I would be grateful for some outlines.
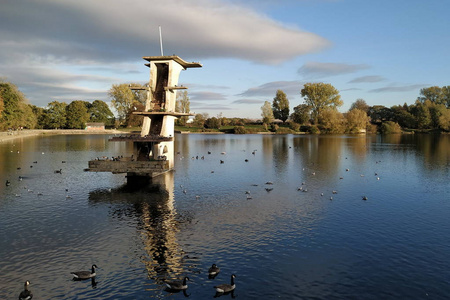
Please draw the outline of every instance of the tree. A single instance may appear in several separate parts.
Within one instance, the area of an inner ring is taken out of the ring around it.
[[[208,118],[208,114],[206,113],[202,114],[196,114],[193,120],[193,125],[197,127],[203,128],[205,124],[206,119]]]
[[[220,119],[216,118],[217,117],[213,117],[205,120],[204,126],[205,128],[214,129],[220,129],[221,126]]]
[[[108,94],[111,99],[112,106],[116,109],[118,116],[121,122],[126,121],[127,115],[131,110],[129,109],[136,103],[144,103],[145,99],[142,91],[132,91],[129,84],[113,84],[111,88],[108,93]],[[142,85],[136,84],[132,84],[132,86],[142,87]]]
[[[347,123],[347,130],[352,133],[357,133],[366,128],[370,120],[370,118],[368,117],[366,112],[360,109],[356,108],[354,108],[349,111],[346,115]]]
[[[83,129],[86,127],[86,123],[89,121],[90,117],[85,101],[81,101],[77,100],[76,101],[72,101],[66,108],[66,127],[70,129]]]
[[[105,124],[106,125],[113,125],[114,120],[114,116],[109,107],[104,101],[98,100],[94,100],[92,104],[88,110],[88,112],[90,115],[90,122],[100,122]]]
[[[40,129],[44,128],[44,123],[45,115],[46,113],[44,108],[33,105],[29,104],[31,105],[29,105],[34,116],[36,121],[36,126],[33,128],[37,128]]]
[[[448,108],[447,107],[444,111],[443,109],[439,117],[439,128],[448,131],[450,131],[450,109]]]
[[[272,107],[269,101],[265,101],[263,106],[261,108],[262,112],[261,114],[263,121],[264,124],[268,124],[272,123],[274,119],[274,115]]]
[[[11,83],[7,82],[0,81],[0,125],[1,129],[24,127],[33,128],[33,115],[31,110],[28,106],[28,101],[23,93],[18,90],[17,86]]]
[[[127,127],[138,127],[142,126],[143,122],[143,117],[138,115],[133,114],[133,112],[138,111],[144,111],[145,107],[144,104],[143,104],[136,102],[135,102],[132,107],[130,107],[128,112],[127,113],[126,120],[125,122]]]
[[[350,111],[354,109],[358,109],[363,111],[367,113],[368,112],[370,107],[363,99],[359,98],[353,103],[352,104],[350,108]]]
[[[416,105],[413,107],[412,112],[416,119],[416,128],[421,129],[428,129],[432,126],[432,121],[430,111],[426,101],[423,103],[416,101]]]
[[[421,89],[420,92],[421,96],[417,98],[421,103],[425,103],[426,99],[436,104],[445,104],[445,96],[443,91],[440,87],[436,86],[431,86],[433,87],[425,88]]]
[[[310,116],[311,108],[309,105],[305,104],[301,104],[295,107],[294,108],[294,112],[291,114],[290,119],[296,123],[301,124],[305,124],[309,122],[310,120]]]
[[[280,119],[284,122],[288,119],[290,110],[289,107],[289,101],[285,93],[281,90],[277,90],[276,95],[276,96],[273,100],[272,106],[273,110],[273,114],[276,119]]]
[[[342,106],[343,102],[340,100],[340,96],[338,91],[331,84],[319,83],[306,83],[301,91],[302,98],[304,96],[305,103],[311,107],[312,113],[312,118],[316,124],[321,112],[329,108],[336,108]]]
[[[443,86],[442,88],[442,92],[444,96],[444,103],[449,110],[450,108],[450,86]]]
[[[393,120],[394,115],[391,109],[381,105],[374,105],[369,108],[368,114],[371,119],[373,123],[380,123],[385,121],[389,121]]]
[[[337,109],[332,107],[329,107],[321,110],[318,116],[318,122],[320,130],[329,133],[343,133],[345,130],[346,120],[342,114]]]
[[[381,133],[385,134],[400,133],[402,132],[402,130],[399,124],[395,122],[391,121],[387,121],[382,124],[380,129]]]
[[[176,112],[185,113],[190,113],[190,100],[188,96],[187,91],[177,92],[176,107]],[[181,126],[185,126],[187,122],[188,118],[188,116],[182,116],[177,120],[177,124]]]
[[[66,108],[67,104],[64,102],[53,101],[48,104],[45,116],[44,124],[44,128],[52,128],[50,129],[64,128],[66,124]]]
[[[398,123],[401,127],[406,128],[414,128],[416,124],[416,121],[414,116],[409,112],[409,108],[406,102],[403,106],[397,105],[390,108],[394,116],[393,119],[394,122]]]

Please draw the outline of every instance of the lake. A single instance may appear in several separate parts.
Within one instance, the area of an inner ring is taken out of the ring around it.
[[[227,135],[177,134],[175,140],[175,171],[156,178],[150,183],[128,183],[124,175],[84,172],[89,160],[102,156],[131,155],[133,147],[125,143],[108,142],[108,135],[64,135],[26,138],[0,143],[0,299],[17,298],[27,279],[35,299],[180,299],[188,296],[192,299],[208,299],[217,296],[213,286],[230,282],[231,273],[236,275],[236,291],[220,298],[266,299],[449,299],[450,292],[450,135],[370,135],[366,136],[262,135]],[[177,293],[165,290],[164,279],[190,277],[188,291]],[[99,267],[95,281],[73,281],[70,272],[89,269],[93,263]],[[207,270],[214,262],[222,269],[216,278],[209,278]]]

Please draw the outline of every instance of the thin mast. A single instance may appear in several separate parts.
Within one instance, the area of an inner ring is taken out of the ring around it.
[[[160,43],[161,52],[161,56],[164,56],[163,51],[162,39],[161,26],[159,26]]]

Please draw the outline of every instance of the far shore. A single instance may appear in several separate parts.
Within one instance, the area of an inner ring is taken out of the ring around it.
[[[5,132],[0,132],[0,142],[4,142],[17,139],[35,136],[54,135],[59,135],[82,134],[122,134],[125,132],[113,129],[97,130],[88,130],[66,129],[36,129],[34,130],[20,130]]]

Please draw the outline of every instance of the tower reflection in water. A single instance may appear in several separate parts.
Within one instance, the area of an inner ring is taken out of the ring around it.
[[[186,255],[179,244],[176,237],[181,225],[189,220],[178,214],[174,207],[174,172],[168,172],[150,180],[146,178],[139,179],[138,177],[115,189],[107,190],[97,190],[90,193],[89,200],[90,204],[108,203],[113,204],[110,209],[112,216],[120,220],[131,220],[136,223],[137,231],[141,238],[145,256],[140,258],[148,273],[148,277],[153,280],[159,285],[163,286],[163,280],[170,278],[181,278],[187,272],[183,262]]]

